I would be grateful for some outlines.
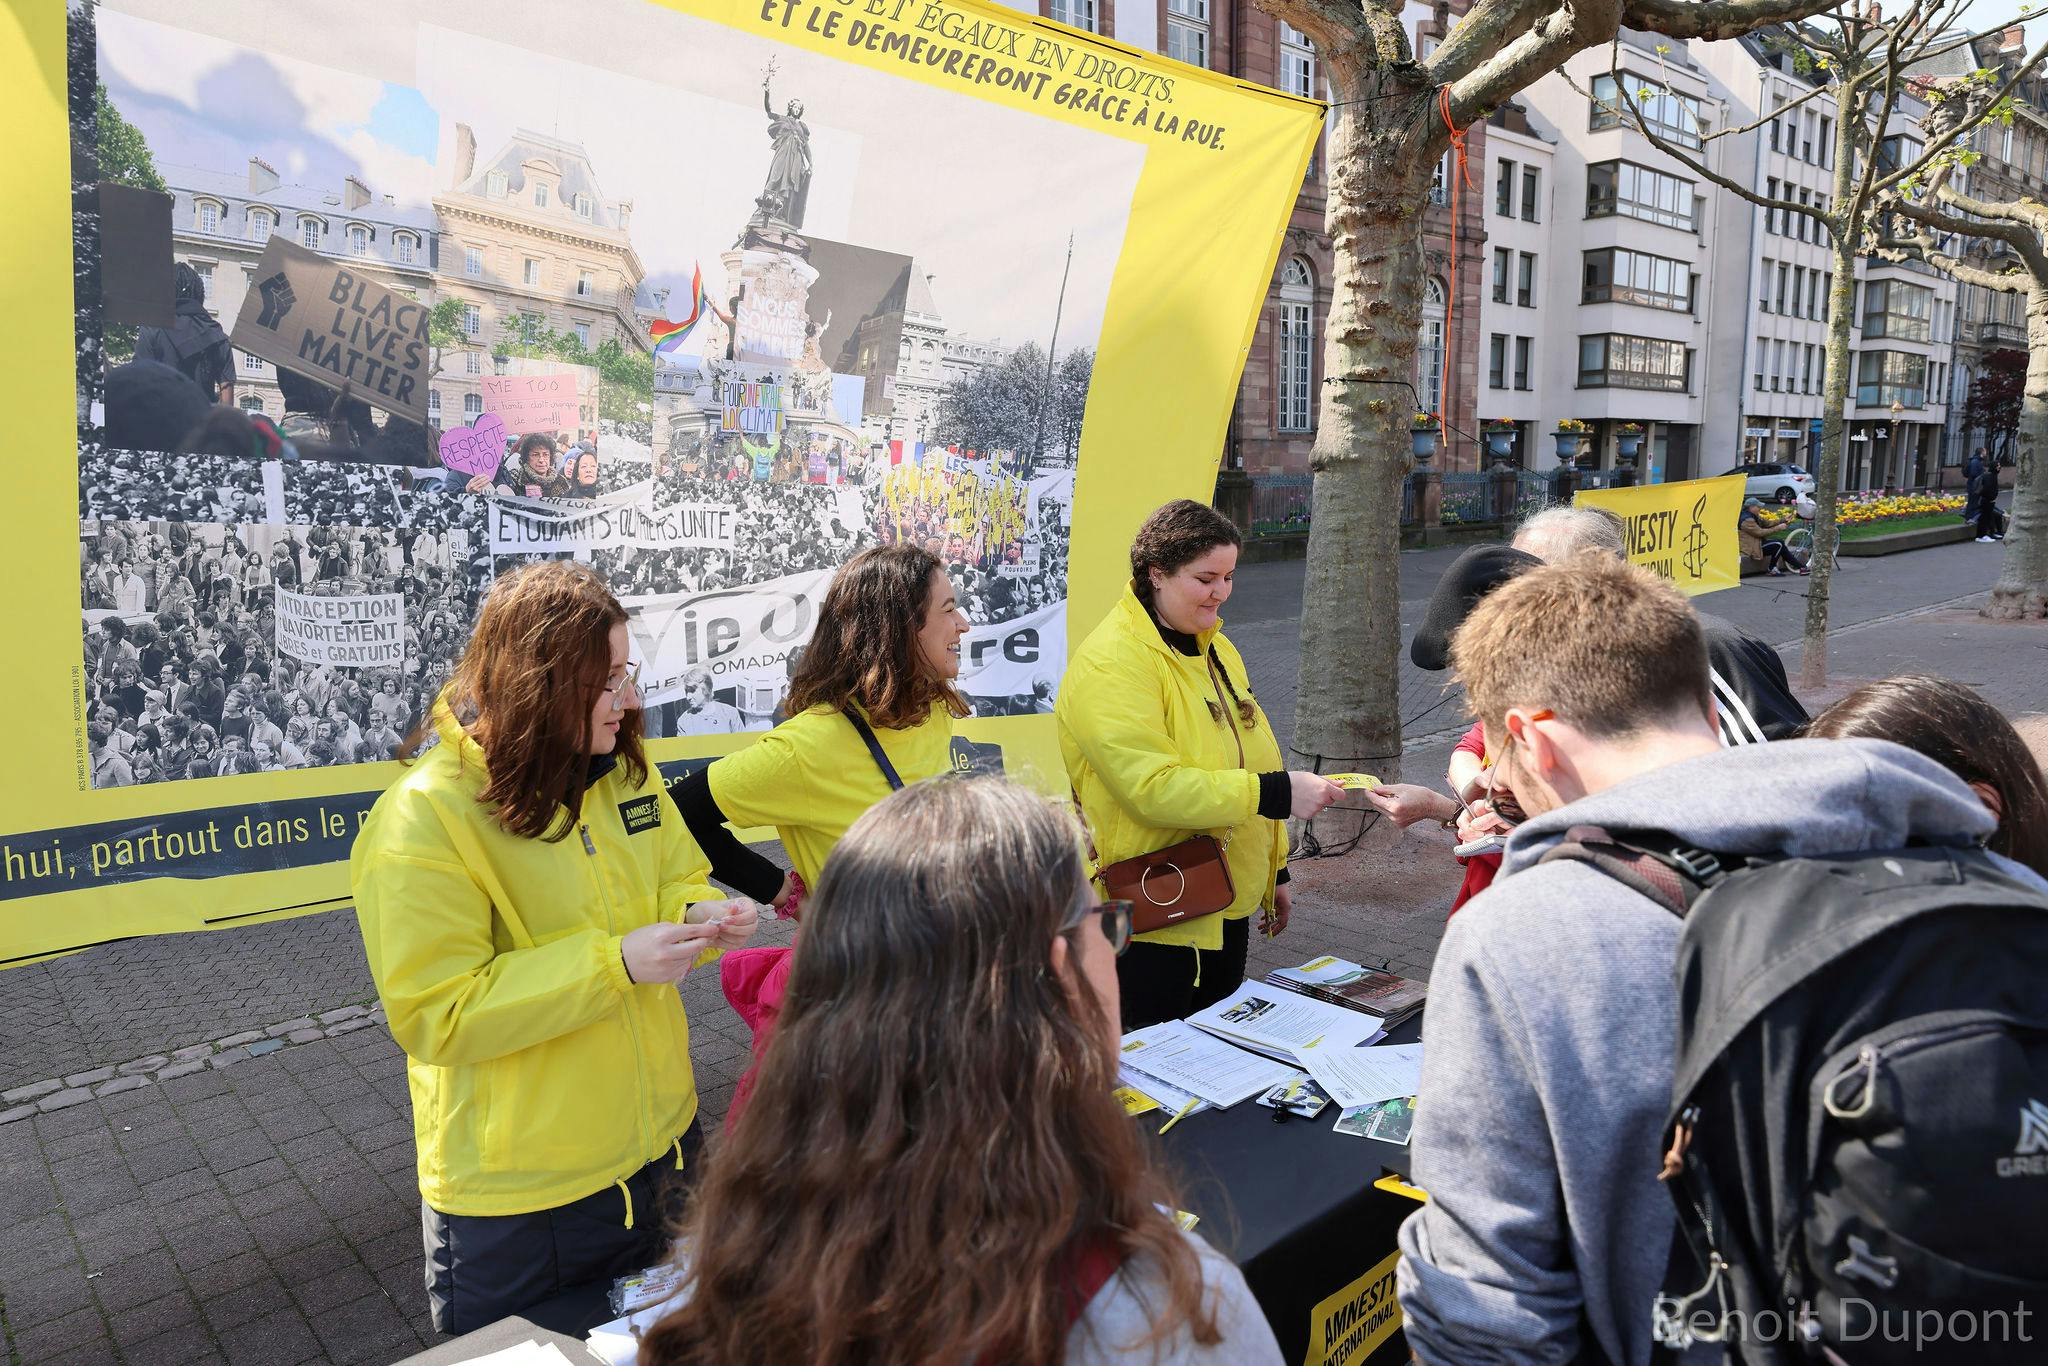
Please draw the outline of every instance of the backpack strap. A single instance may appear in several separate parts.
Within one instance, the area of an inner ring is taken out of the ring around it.
[[[1720,858],[1658,831],[1627,831],[1615,834],[1600,826],[1570,827],[1563,842],[1542,854],[1538,864],[1556,861],[1585,863],[1683,919],[1700,896],[1727,875]]]
[[[872,728],[856,709],[849,705],[843,713],[861,737],[873,759],[892,791],[901,790],[904,784],[893,765],[882,748]]]

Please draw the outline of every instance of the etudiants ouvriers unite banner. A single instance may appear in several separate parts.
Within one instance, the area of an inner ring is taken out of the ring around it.
[[[865,544],[916,539],[947,559],[975,621],[961,684],[976,706],[962,760],[1062,789],[1050,711],[1067,653],[1122,589],[1129,533],[1164,498],[1207,495],[1236,384],[1321,116],[1321,108],[974,0],[598,0],[568,25],[542,0],[474,7],[400,1],[125,3],[27,7],[0,40],[17,79],[2,94],[18,193],[6,243],[4,356],[15,463],[10,487],[9,780],[0,791],[0,964],[137,934],[204,928],[344,904],[354,830],[397,766],[377,760],[444,680],[494,574],[535,555],[570,555],[598,566],[626,602],[654,694],[650,751],[673,778],[768,726],[832,570]],[[304,375],[366,402],[355,437],[388,464],[185,454],[162,392],[106,385],[106,354],[123,361],[170,317],[174,265],[188,266],[233,352],[230,397],[306,437]],[[95,194],[90,113],[95,80],[149,159],[163,196]],[[1004,372],[1041,369],[1050,350],[1059,375],[1024,424],[973,401]],[[508,449],[534,422],[553,427],[557,462],[522,467]],[[561,404],[506,403],[510,390],[563,394]]]

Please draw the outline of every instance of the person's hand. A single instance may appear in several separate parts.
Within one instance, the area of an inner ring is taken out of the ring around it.
[[[1458,819],[1456,827],[1459,843],[1468,843],[1483,836],[1496,834],[1505,835],[1513,830],[1515,826],[1490,808],[1481,805],[1466,809]]]
[[[1455,818],[1462,810],[1461,805],[1445,794],[1424,786],[1404,783],[1383,783],[1366,791],[1366,798],[1398,826],[1404,829],[1423,820],[1443,821]]]
[[[623,937],[620,953],[629,977],[637,984],[681,982],[701,953],[720,937],[721,927],[717,922],[695,924],[662,921],[633,930]]]
[[[769,903],[770,909],[782,918],[794,918],[800,896],[799,892],[800,882],[794,870],[786,873],[778,889]]]
[[[720,948],[738,948],[748,940],[759,926],[759,908],[751,899],[735,898],[724,905],[722,918],[710,922],[718,927],[717,943]]]
[[[1309,820],[1340,798],[1344,791],[1342,787],[1316,774],[1303,771],[1290,771],[1288,775],[1291,789],[1291,816],[1298,820]]]
[[[464,487],[466,492],[473,494],[488,493],[492,490],[492,480],[486,475],[475,475],[468,480]]]
[[[1268,937],[1276,936],[1284,932],[1288,926],[1291,912],[1291,884],[1280,884],[1275,887],[1272,908],[1265,918],[1263,929]]]

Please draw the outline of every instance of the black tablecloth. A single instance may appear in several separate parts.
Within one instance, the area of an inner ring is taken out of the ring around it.
[[[1374,1319],[1391,1300],[1390,1268],[1399,1225],[1416,1207],[1414,1200],[1373,1187],[1384,1174],[1408,1175],[1409,1148],[1334,1132],[1338,1108],[1332,1104],[1313,1120],[1272,1121],[1274,1111],[1249,1101],[1184,1119],[1158,1140],[1180,1184],[1182,1204],[1201,1219],[1196,1230],[1239,1265],[1275,1332],[1285,1362],[1302,1363],[1313,1341],[1330,1351],[1313,1359],[1353,1366],[1406,1361],[1409,1352],[1398,1328],[1367,1356],[1342,1350],[1346,1342],[1370,1340]],[[548,1302],[408,1359],[412,1366],[440,1366],[469,1361],[526,1341],[555,1342],[572,1363],[596,1362],[583,1345],[588,1330],[616,1317],[607,1306],[608,1283],[575,1288]],[[1388,1043],[1415,1042],[1421,1035],[1419,1016],[1390,1033]],[[1136,1120],[1157,1127],[1164,1119],[1156,1110]]]

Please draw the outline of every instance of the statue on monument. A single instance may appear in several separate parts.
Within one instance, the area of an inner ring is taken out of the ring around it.
[[[763,105],[769,121],[768,131],[772,144],[771,160],[762,194],[757,199],[753,225],[779,224],[791,229],[802,228],[813,169],[807,125],[801,120],[805,108],[800,100],[789,100],[784,113],[778,115],[773,108],[771,90],[773,62],[763,80]]]

